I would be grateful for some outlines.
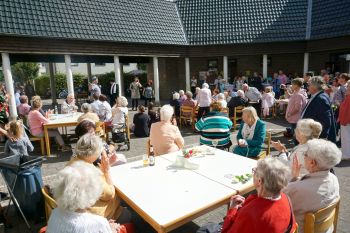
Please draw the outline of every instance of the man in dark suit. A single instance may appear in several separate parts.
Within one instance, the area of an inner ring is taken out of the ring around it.
[[[319,76],[315,76],[310,79],[308,83],[308,90],[311,95],[310,99],[303,111],[301,117],[303,119],[309,118],[319,122],[322,124],[323,129],[321,133],[320,138],[324,138],[329,140],[335,143],[336,141],[335,123],[334,116],[329,97],[323,90],[324,83],[323,78]]]
[[[119,96],[119,86],[114,80],[110,80],[110,87],[109,96],[110,100],[110,104],[113,108],[114,103],[115,104],[117,96],[118,98]]]

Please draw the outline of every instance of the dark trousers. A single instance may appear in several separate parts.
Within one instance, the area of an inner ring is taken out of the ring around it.
[[[193,95],[194,98],[196,94],[195,92],[196,88],[197,87],[192,87],[191,85],[191,91]]]
[[[210,111],[210,107],[199,107],[199,109],[197,117],[197,121],[199,121],[203,115],[204,115]]]
[[[113,106],[116,102],[116,97],[117,99],[118,95],[117,93],[113,94],[110,94],[110,104],[113,108]]]
[[[257,114],[260,118],[261,114],[261,102],[257,102],[259,103],[251,103],[250,105],[256,109],[257,113]]]
[[[145,98],[144,102],[145,100],[145,105],[143,106],[147,107],[147,104],[150,102],[152,102],[152,98]]]
[[[133,109],[137,110],[138,104],[138,100],[140,99],[132,99],[132,109]]]

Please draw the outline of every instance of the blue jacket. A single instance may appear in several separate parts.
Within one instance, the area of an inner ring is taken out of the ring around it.
[[[332,109],[330,100],[327,94],[322,91],[313,98],[310,103],[307,104],[303,114],[302,119],[306,119],[309,118],[319,122],[322,126],[322,131],[320,137],[321,138],[327,139],[335,143],[336,142],[336,138],[335,123],[333,111]]]
[[[259,155],[261,151],[265,138],[266,134],[266,127],[264,122],[259,119],[256,124],[253,137],[251,140],[246,140],[248,145],[248,147],[241,147],[237,145],[234,149],[233,153],[245,156],[251,157],[255,157]],[[239,139],[243,139],[242,135],[242,131],[244,123],[241,123],[240,126],[239,131],[237,135],[237,143]]]

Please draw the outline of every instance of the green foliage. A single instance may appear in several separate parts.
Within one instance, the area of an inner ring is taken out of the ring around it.
[[[11,70],[15,81],[22,83],[26,83],[29,80],[35,79],[39,74],[39,65],[38,63],[20,62],[13,65],[12,64]]]
[[[48,88],[50,88],[50,80],[49,75],[45,74],[35,79],[35,85],[36,93],[41,96],[45,96]],[[64,89],[68,90],[67,89],[67,82],[66,75],[62,73],[57,73],[56,75],[55,73],[56,89],[56,94],[58,95],[60,91]],[[73,79],[74,87],[85,86],[86,86],[85,81],[86,77],[82,74],[73,74]]]

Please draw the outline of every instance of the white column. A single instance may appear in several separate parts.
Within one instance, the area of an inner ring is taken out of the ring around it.
[[[267,54],[263,54],[263,78],[266,78],[268,75],[268,58]]]
[[[228,78],[228,60],[227,56],[224,56],[223,59],[223,74],[224,78],[223,76],[224,80],[226,80],[227,82]]]
[[[185,58],[185,62],[186,78],[186,91],[189,91],[190,89],[190,62],[188,57]]]
[[[7,91],[10,95],[9,102],[10,118],[15,119],[17,118],[17,110],[16,106],[14,89],[13,80],[11,70],[11,66],[10,62],[9,55],[8,53],[2,53],[2,67],[5,80],[6,89]]]
[[[158,61],[158,57],[153,57],[153,62],[154,78],[154,82],[155,98],[155,102],[158,103],[160,102],[159,93],[159,76]]]
[[[121,71],[120,67],[119,56],[114,56],[114,61],[115,77],[115,81],[118,85],[119,89],[118,91],[120,96],[122,95],[121,89],[122,91],[121,82]]]
[[[74,97],[74,89],[73,78],[71,64],[71,59],[70,55],[65,55],[65,62],[66,72],[67,84],[68,90],[68,94],[72,94]]]
[[[307,53],[304,53],[304,63],[303,70],[303,74],[307,73],[309,70],[309,53],[305,52]]]

